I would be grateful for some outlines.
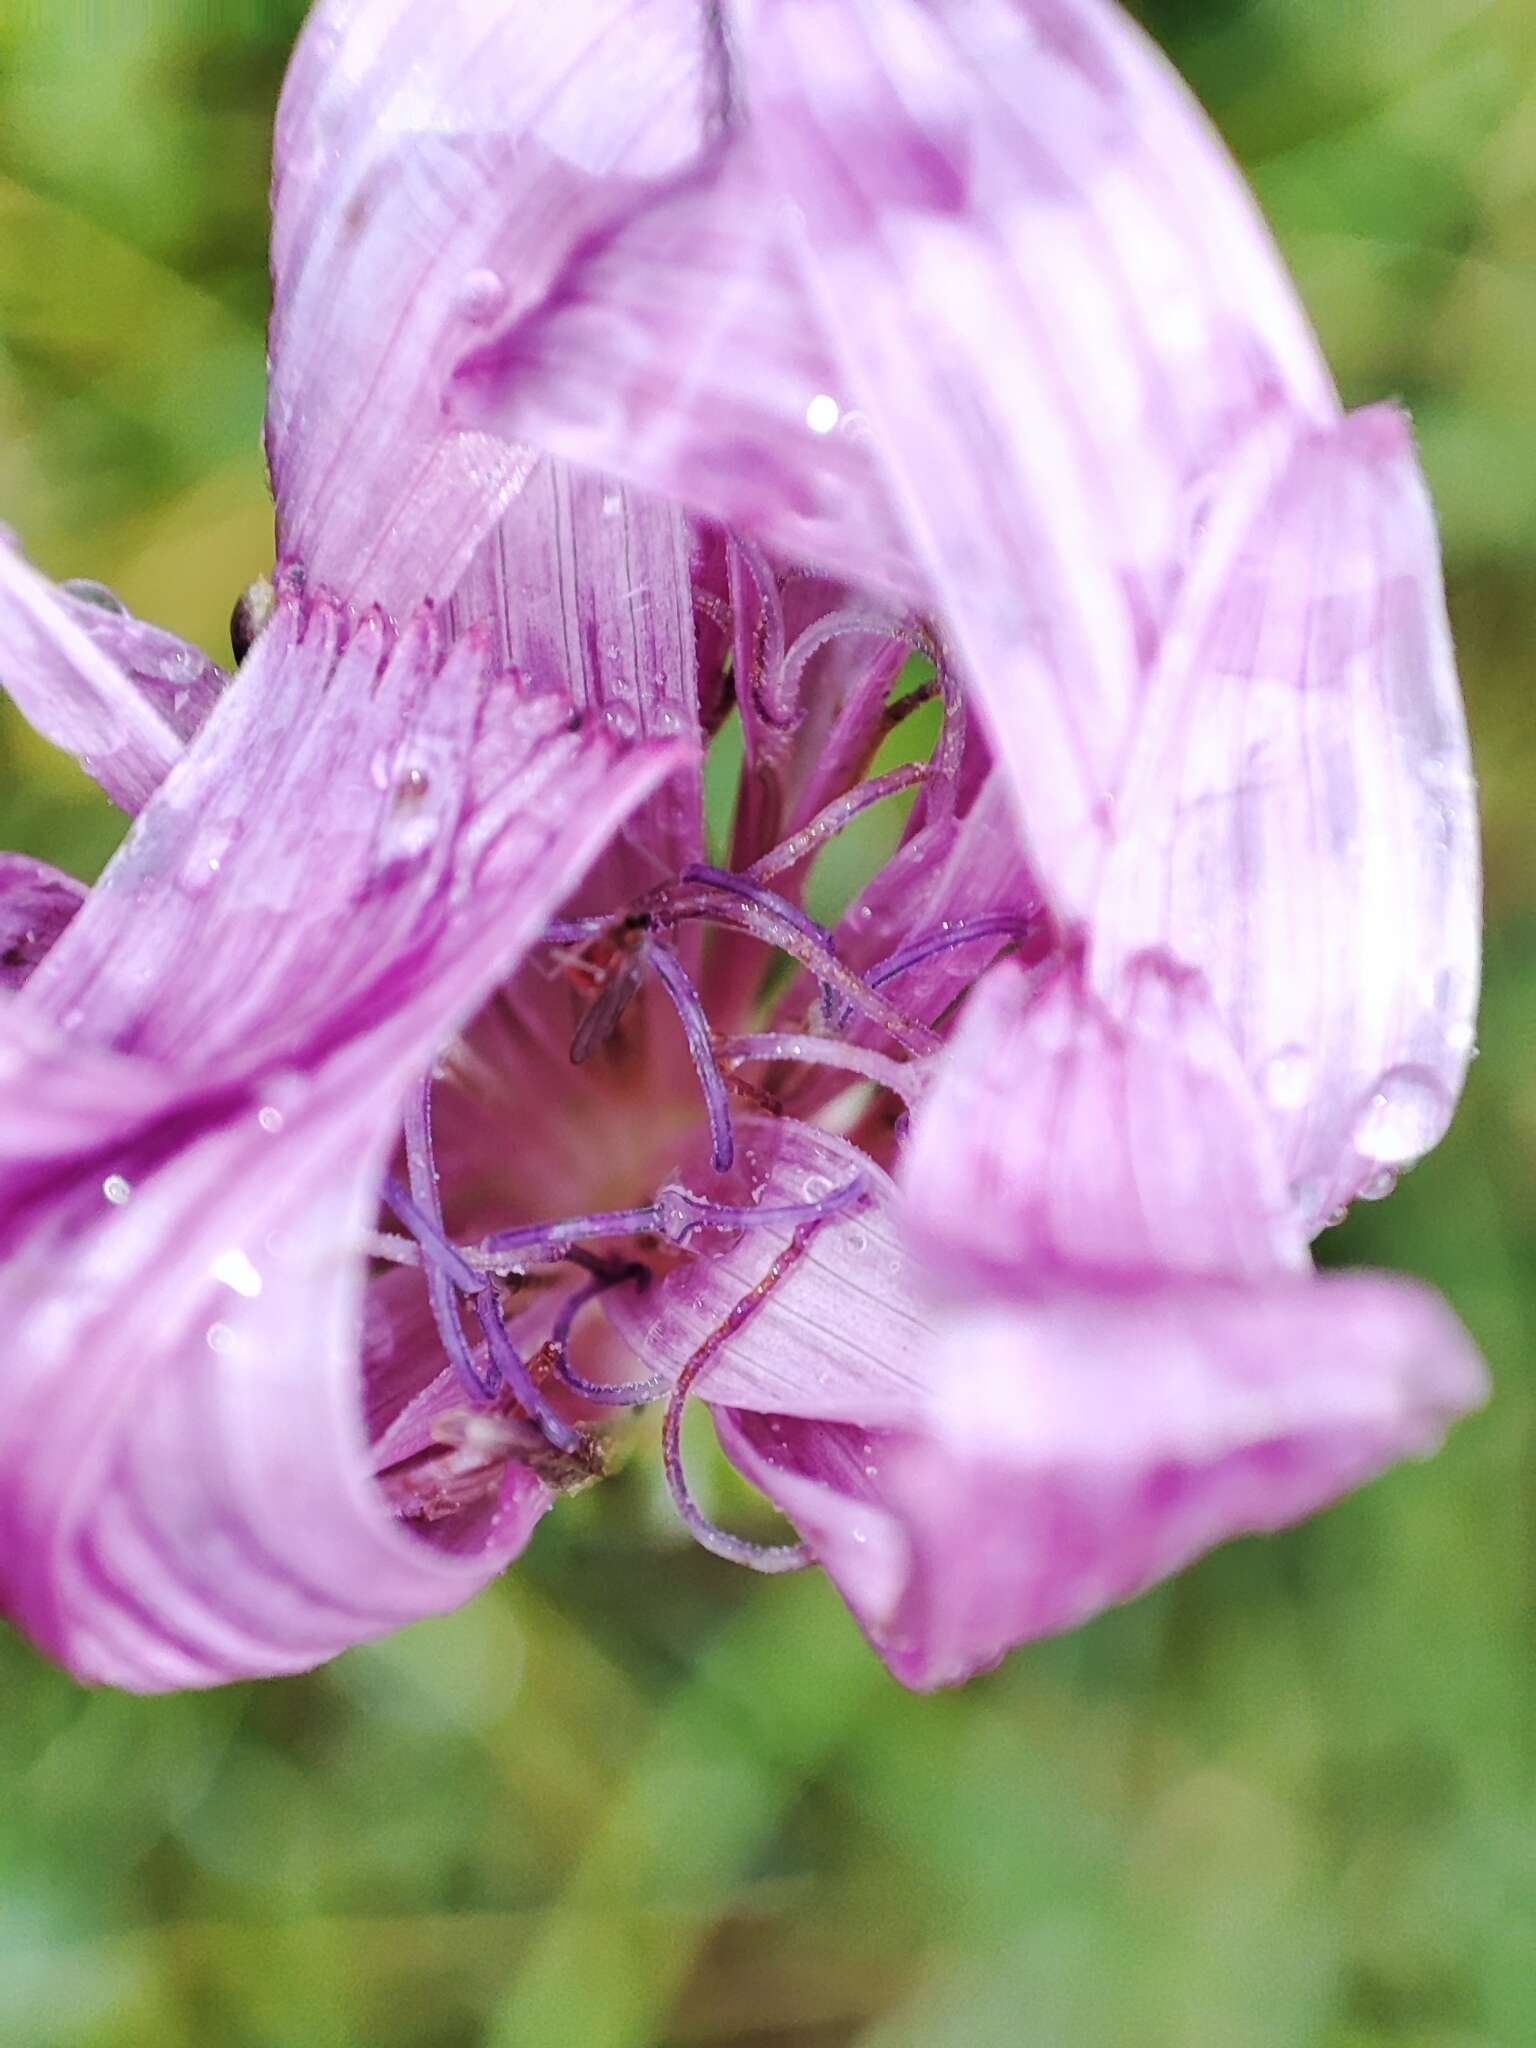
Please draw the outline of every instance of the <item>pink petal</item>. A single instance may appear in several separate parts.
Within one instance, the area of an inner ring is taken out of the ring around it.
[[[1350,1273],[1313,1282],[1285,1277],[1246,1288],[1194,1283],[1123,1299],[1103,1294],[1060,1295],[1034,1306],[982,1305],[953,1319],[932,1368],[936,1405],[926,1430],[877,1432],[738,1411],[717,1417],[727,1454],[799,1528],[896,1675],[917,1688],[956,1682],[992,1665],[1014,1644],[1077,1625],[1236,1535],[1276,1528],[1308,1515],[1401,1457],[1430,1453],[1451,1420],[1486,1397],[1485,1373],[1461,1327],[1439,1299],[1416,1284]]]
[[[495,340],[469,353],[456,375],[452,408],[465,423],[528,441],[678,499],[802,562],[830,564],[863,584],[919,596],[925,581],[889,501],[866,422],[836,404],[843,380],[790,254],[773,163],[755,154],[751,137],[738,133],[691,181],[658,195],[612,231],[578,247],[543,299]]]
[[[81,627],[94,644],[122,670],[183,742],[192,740],[230,679],[202,650],[164,628],[134,617],[106,587],[77,579],[56,587],[54,595],[73,621]]]
[[[1116,11],[1091,4],[918,4],[918,0],[791,0],[759,11],[744,62],[763,151],[804,213],[800,253],[852,397],[873,419],[896,501],[963,654],[1017,788],[1041,874],[1058,904],[1081,907],[1140,674],[1178,567],[1187,486],[1258,410],[1282,400],[1326,419],[1335,403],[1309,334],[1242,184],[1171,72]]]
[[[193,749],[150,806],[85,908],[0,1021],[0,1230],[6,1241],[0,1308],[9,1332],[6,1441],[0,1455],[0,1602],[59,1659],[90,1679],[152,1689],[304,1667],[409,1618],[456,1605],[518,1549],[545,1502],[542,1488],[514,1464],[502,1474],[499,1515],[477,1522],[469,1549],[416,1539],[385,1510],[365,1434],[360,1342],[367,1233],[406,1090],[518,958],[623,816],[673,764],[665,748],[615,755],[606,740],[570,730],[567,704],[487,681],[473,636],[442,657],[430,620],[393,635],[374,618],[354,623],[289,595]]]
[[[1059,1284],[1157,1285],[1167,1276],[1258,1276],[1306,1266],[1305,1248],[1286,1195],[1265,1117],[1199,978],[1145,957],[1132,966],[1122,1017],[1113,1016],[1084,988],[1079,967],[1071,961],[1034,978],[1014,962],[997,965],[972,994],[915,1121],[900,1173],[912,1228],[958,1289],[977,1276],[1037,1293]]]
[[[616,741],[698,739],[697,670],[691,571],[692,535],[677,509],[611,481],[544,457],[534,466],[473,561],[454,597],[450,615],[455,625],[487,621],[499,660],[518,668],[540,688],[567,693],[577,709],[601,722]],[[621,843],[610,849],[587,879],[586,896],[596,908],[617,907],[704,856],[700,782],[696,764],[683,771],[626,820]]]
[[[540,10],[496,0],[388,0],[365,9],[332,0],[312,12],[285,84],[275,139],[271,372],[267,433],[282,561],[301,561],[315,580],[402,613],[425,594],[447,595],[528,471],[528,451],[446,421],[440,405],[452,366],[476,338],[537,304],[577,243],[619,222],[653,191],[688,171],[708,143],[722,86],[717,46],[698,9],[675,0],[584,0]]]
[[[1262,411],[1282,404],[1322,419],[1337,409],[1310,335],[1240,179],[1170,71],[1118,13],[1086,2],[919,6],[918,0],[791,0],[748,11],[739,53],[749,127],[734,135],[713,169],[586,247],[538,306],[465,363],[456,386],[467,416],[683,498],[793,556],[942,605],[993,723],[1056,902],[1080,910],[1101,848],[1113,778],[1142,674],[1177,576],[1190,485]]]
[[[78,619],[83,606],[52,587],[0,538],[0,681],[38,733],[78,759],[114,801],[130,812],[144,804],[182,752],[182,738],[152,692],[142,691]]]
[[[84,884],[44,863],[22,855],[0,854],[0,989],[20,988],[75,914],[87,894]]]
[[[1315,1229],[1340,1205],[1431,1149],[1447,1126],[1473,1045],[1479,969],[1479,866],[1474,783],[1443,598],[1433,519],[1405,421],[1389,407],[1375,407],[1326,432],[1263,436],[1213,495],[1208,530],[1149,690],[1116,815],[1118,843],[1096,914],[1099,979],[1109,983],[1128,954],[1154,943],[1201,970],[1267,1103],[1302,1210]]]
[[[805,1255],[722,1352],[699,1391],[711,1402],[812,1416],[889,1420],[910,1415],[923,1405],[932,1343],[931,1315],[915,1289],[920,1279],[900,1245],[894,1191],[885,1175],[848,1142],[803,1124],[741,1117],[736,1120],[741,1166],[762,1184],[762,1205],[819,1200],[859,1176],[871,1191],[868,1206],[836,1216],[816,1233]],[[787,1226],[764,1226],[732,1237],[709,1232],[696,1241],[700,1251],[642,1294],[626,1288],[604,1298],[611,1319],[645,1371],[672,1376],[767,1270],[793,1234]],[[681,1183],[707,1194],[702,1175],[686,1171]]]

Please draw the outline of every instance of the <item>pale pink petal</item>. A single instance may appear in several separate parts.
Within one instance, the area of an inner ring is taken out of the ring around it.
[[[922,1280],[901,1247],[894,1189],[880,1169],[848,1142],[803,1124],[742,1117],[737,1120],[739,1164],[762,1187],[761,1206],[819,1201],[859,1178],[870,1192],[867,1205],[838,1214],[816,1232],[803,1256],[724,1350],[699,1391],[711,1402],[815,1416],[889,1420],[911,1415],[923,1405],[932,1345],[931,1313],[917,1292]],[[707,1232],[696,1241],[699,1253],[643,1293],[624,1288],[605,1298],[608,1314],[646,1371],[673,1376],[789,1244],[792,1225],[764,1225],[735,1236]],[[707,1175],[684,1170],[679,1183],[708,1194]]]
[[[757,538],[787,558],[834,567],[865,585],[920,595],[926,586],[884,486],[867,421],[836,398],[845,382],[791,257],[774,166],[755,155],[751,136],[737,133],[696,176],[577,249],[542,301],[495,339],[467,355],[455,378],[453,409],[466,424],[528,441],[669,495]]]
[[[21,986],[73,917],[88,893],[82,883],[47,864],[22,855],[0,853],[0,989],[15,989]]]
[[[1138,1295],[1064,1294],[1036,1304],[979,1306],[950,1320],[933,1363],[934,1408],[925,1431],[877,1431],[736,1411],[716,1418],[730,1459],[790,1516],[896,1675],[917,1688],[956,1682],[992,1665],[1014,1644],[1071,1627],[1177,1570],[1217,1543],[1301,1519],[1399,1459],[1432,1452],[1451,1420],[1486,1397],[1486,1375],[1465,1333],[1438,1297],[1410,1282],[1352,1274],[1233,1287],[1196,1282]]]
[[[53,1654],[85,1677],[149,1689],[303,1667],[410,1618],[458,1604],[518,1548],[545,1503],[544,1489],[514,1462],[494,1468],[489,1512],[473,1514],[461,1548],[440,1528],[425,1542],[393,1518],[372,1474],[361,1360],[366,1242],[405,1092],[512,966],[620,820],[673,764],[664,747],[628,752],[570,726],[568,704],[488,680],[473,636],[443,655],[430,620],[400,633],[286,596],[248,664],[43,967],[3,1011],[0,1308],[8,1331],[7,1430],[0,1462],[0,1602]],[[91,1118],[115,1071],[124,1108]]]
[[[1380,406],[1325,432],[1263,436],[1213,494],[1207,532],[1151,685],[1116,813],[1117,846],[1095,914],[1098,979],[1110,986],[1127,956],[1155,944],[1202,971],[1279,1131],[1288,1175],[1313,1229],[1364,1188],[1378,1192],[1440,1139],[1459,1093],[1474,1040],[1480,937],[1479,865],[1474,783],[1443,598],[1434,523],[1405,420]]]
[[[99,645],[75,614],[85,608],[48,584],[0,536],[0,682],[38,733],[76,758],[115,802],[130,812],[141,808],[182,753],[182,738],[168,716]]]
[[[289,71],[277,122],[273,201],[274,306],[267,439],[282,562],[301,561],[315,580],[400,613],[426,594],[447,595],[528,469],[528,451],[445,420],[441,401],[453,365],[474,342],[540,301],[578,243],[615,222],[696,163],[718,125],[723,81],[716,36],[702,10],[682,0],[582,0],[538,10],[506,0],[387,0],[367,7],[330,0],[313,11]]]
[[[699,731],[691,558],[693,539],[683,515],[673,507],[612,481],[543,457],[531,469],[459,584],[449,614],[455,626],[487,621],[499,660],[520,670],[540,688],[568,693],[575,709],[601,724],[616,741],[689,738],[697,744]],[[683,771],[627,819],[620,839],[588,876],[584,896],[596,908],[616,908],[704,855],[700,781],[696,764]]]
[[[1114,1016],[1087,990],[1073,961],[1032,976],[1017,963],[1003,962],[974,990],[918,1114],[900,1172],[912,1229],[959,1286],[976,1274],[1035,1292],[1060,1284],[1157,1285],[1165,1276],[1254,1276],[1306,1266],[1305,1247],[1287,1198],[1266,1120],[1199,977],[1152,957],[1133,964],[1122,1016]]]
[[[713,169],[586,247],[540,303],[465,363],[456,386],[465,415],[680,496],[790,555],[942,605],[992,721],[1058,904],[1081,909],[1107,826],[1105,806],[1146,661],[1178,575],[1190,485],[1264,409],[1330,418],[1336,404],[1308,330],[1241,181],[1173,74],[1116,11],[1080,0],[923,6],[916,0],[791,0],[743,11],[739,70],[746,118]]]
[[[851,396],[872,418],[897,504],[953,631],[1018,792],[1041,874],[1057,904],[1081,909],[1139,679],[1177,571],[1188,486],[1260,409],[1282,402],[1326,419],[1335,403],[1307,329],[1239,179],[1173,75],[1117,11],[1082,0],[921,5],[915,0],[790,0],[756,11],[743,60],[761,148],[801,210],[800,253]]]
[[[229,675],[197,647],[164,628],[134,617],[106,587],[81,578],[56,586],[55,595],[73,621],[132,680],[146,700],[184,742],[194,738],[229,679]]]

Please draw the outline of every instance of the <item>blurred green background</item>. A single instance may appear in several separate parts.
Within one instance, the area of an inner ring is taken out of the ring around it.
[[[1451,599],[1486,800],[1489,949],[1482,1055],[1451,1138],[1393,1197],[1324,1240],[1325,1255],[1414,1269],[1446,1290],[1492,1359],[1499,1398],[1431,1464],[1401,1471],[1287,1538],[1238,1545],[1070,1639],[1029,1648],[961,1695],[917,1700],[888,1682],[823,1584],[734,1573],[680,1539],[643,1465],[547,1521],[523,1567],[474,1607],[294,1681],[159,1702],[86,1694],[0,1633],[0,2041],[21,2048],[689,2048],[1521,2048],[1536,2041],[1536,1502],[1529,1336],[1536,1283],[1536,741],[1528,683],[1536,608],[1536,7],[1527,0],[1159,0],[1146,16],[1216,115],[1260,191],[1351,400],[1396,393],[1411,404],[1444,521]],[[50,573],[93,576],[222,655],[231,598],[270,558],[260,453],[269,121],[299,0],[56,0],[0,11],[0,511]],[[0,715],[0,841],[94,873],[121,821],[8,711]]]

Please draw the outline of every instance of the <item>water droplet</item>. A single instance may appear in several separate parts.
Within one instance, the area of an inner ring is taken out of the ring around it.
[[[107,1175],[102,1184],[102,1192],[107,1201],[116,1206],[122,1206],[130,1200],[132,1193],[132,1185],[123,1175],[116,1173]]]
[[[830,433],[835,429],[841,416],[841,408],[835,397],[826,393],[818,393],[810,400],[805,413],[806,423],[813,432],[822,435]]]
[[[604,492],[601,499],[601,510],[604,518],[617,518],[622,513],[624,506],[623,493],[616,489],[609,489]]]
[[[438,841],[456,781],[444,764],[435,763],[421,743],[397,757],[388,768],[389,808],[380,829],[380,844],[387,860],[414,859],[427,852]]]
[[[482,325],[494,320],[505,307],[508,295],[505,280],[496,272],[488,268],[478,268],[467,273],[460,283],[456,302],[459,316],[473,324]]]
[[[605,715],[607,725],[619,738],[627,740],[634,738],[638,730],[636,715],[632,707],[623,703],[615,703],[607,708]]]
[[[1353,1135],[1355,1145],[1363,1157],[1384,1166],[1399,1166],[1416,1160],[1436,1144],[1449,1123],[1453,1101],[1434,1073],[1420,1066],[1407,1064],[1391,1068],[1379,1078],[1374,1090],[1364,1099],[1356,1118]]]
[[[263,1131],[269,1134],[276,1134],[281,1131],[284,1121],[282,1112],[273,1105],[268,1104],[261,1107],[258,1112],[258,1124]]]
[[[210,1271],[213,1278],[245,1298],[254,1299],[262,1292],[262,1276],[244,1251],[238,1248],[230,1248],[217,1256],[211,1263]]]
[[[879,1474],[879,1469],[878,1464],[865,1464],[863,1468],[864,1474],[867,1478],[874,1479],[878,1478]]]
[[[1264,1062],[1259,1077],[1261,1092],[1271,1108],[1282,1111],[1294,1110],[1305,1104],[1311,1094],[1314,1080],[1314,1063],[1304,1047],[1293,1044],[1282,1047]]]
[[[820,1174],[808,1176],[804,1184],[803,1196],[807,1202],[819,1202],[831,1193],[831,1182]]]
[[[863,1544],[867,1542],[867,1531],[861,1528],[855,1527],[851,1531],[852,1540],[858,1544]]]
[[[679,1242],[698,1221],[698,1213],[692,1198],[685,1189],[674,1185],[662,1188],[656,1200],[658,1227],[662,1235],[672,1241]]]
[[[101,582],[88,578],[72,578],[63,580],[61,587],[71,595],[105,612],[119,616],[127,616],[127,607],[117,595]]]
[[[1369,1201],[1383,1200],[1394,1191],[1397,1184],[1397,1174],[1389,1168],[1383,1168],[1369,1178],[1359,1190],[1360,1198]]]
[[[228,1355],[235,1350],[237,1342],[236,1334],[228,1325],[221,1322],[215,1322],[209,1326],[205,1334],[205,1340],[209,1349],[220,1355]]]

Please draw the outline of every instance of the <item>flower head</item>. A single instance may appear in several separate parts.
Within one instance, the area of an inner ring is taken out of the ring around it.
[[[1087,0],[580,0],[551,14],[522,0],[341,0],[315,12],[278,117],[269,457],[279,516],[275,608],[232,684],[139,622],[54,592],[1,553],[0,656],[22,706],[141,816],[89,901],[29,867],[0,875],[9,931],[0,1199],[12,1398],[0,1470],[0,1594],[33,1635],[84,1676],[150,1688],[295,1667],[464,1596],[507,1562],[560,1491],[600,1478],[623,1410],[656,1401],[678,1510],[709,1548],[766,1571],[822,1563],[898,1676],[939,1684],[1136,1590],[1228,1535],[1292,1520],[1437,1435],[1482,1393],[1481,1365],[1442,1303],[1392,1278],[1311,1273],[1308,1236],[1439,1138],[1470,1053],[1477,947],[1474,809],[1431,519],[1403,421],[1382,407],[1346,419],[1239,178],[1158,56],[1114,10]],[[801,1541],[765,1547],[712,1526],[688,1489],[679,1423],[695,1392],[710,1402],[727,1455],[787,1514]],[[905,805],[891,857],[841,909],[807,893],[814,862],[856,818]],[[707,849],[701,753],[735,708],[743,757],[729,846]],[[892,766],[880,749],[916,718],[932,739]]]

